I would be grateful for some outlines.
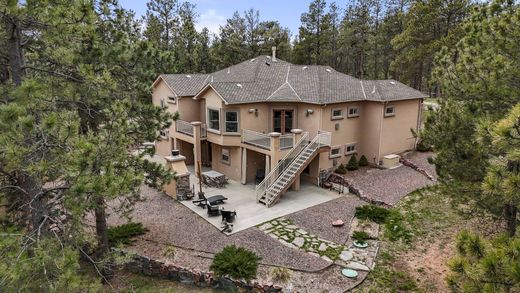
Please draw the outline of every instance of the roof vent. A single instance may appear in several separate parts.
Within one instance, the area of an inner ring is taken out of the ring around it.
[[[326,71],[330,73],[331,71],[332,70],[328,68],[324,70],[326,70]]]
[[[267,59],[271,59],[271,56],[266,56]]]
[[[191,78],[193,76],[190,75],[186,75],[187,78]]]
[[[272,65],[267,61],[264,63],[268,66]]]
[[[303,70],[305,70],[309,67],[306,66],[305,65],[302,69]]]
[[[227,70],[227,74],[231,73],[230,72],[230,68],[228,66]]]
[[[242,88],[242,84],[238,83],[237,84],[236,83],[237,87]]]
[[[255,61],[257,59],[255,58],[254,58],[250,60],[251,63]]]
[[[394,81],[390,81],[390,84],[395,85],[397,83]]]

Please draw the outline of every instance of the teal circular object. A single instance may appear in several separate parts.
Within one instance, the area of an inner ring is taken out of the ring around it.
[[[355,247],[360,248],[366,248],[368,247],[368,243],[364,242],[366,243],[360,243],[356,241],[354,241],[353,244]]]
[[[356,278],[358,276],[358,272],[354,270],[346,268],[342,269],[342,274],[347,277],[350,278]]]

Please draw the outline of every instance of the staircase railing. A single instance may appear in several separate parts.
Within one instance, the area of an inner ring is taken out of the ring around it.
[[[319,131],[317,135],[309,143],[305,145],[303,149],[310,149],[312,154],[321,147],[326,146],[331,146],[331,132],[325,132]],[[300,151],[295,157],[287,166],[277,179],[274,180],[273,183],[279,178],[283,177],[285,173],[289,172],[289,166],[292,165],[293,161],[297,161],[298,158],[302,156],[304,152]],[[274,197],[267,200],[265,204],[270,207],[272,203],[277,197]],[[258,192],[257,194],[257,202],[258,200]],[[268,189],[270,185],[265,188]]]
[[[272,166],[270,173],[266,175],[263,181],[259,183],[256,187],[256,197],[258,202],[269,186],[274,183],[279,176],[290,166],[290,164],[307,145],[309,135],[308,132],[304,132],[299,140],[289,152],[280,160],[276,166]]]

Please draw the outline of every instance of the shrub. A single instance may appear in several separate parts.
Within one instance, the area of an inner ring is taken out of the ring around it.
[[[419,140],[419,141],[416,146],[416,150],[420,152],[427,152],[432,151],[432,147],[431,146],[426,144],[423,140]]]
[[[284,267],[276,267],[271,270],[271,276],[274,281],[285,282],[290,279],[291,275],[291,271],[288,269]]]
[[[131,238],[140,235],[144,234],[149,230],[143,227],[142,223],[135,223],[131,222],[125,224],[114,227],[108,228],[108,240],[110,246],[116,246],[122,244],[129,244],[132,242]]]
[[[357,242],[361,244],[362,244],[366,243],[366,239],[367,240],[370,238],[367,232],[363,231],[354,231],[352,235],[352,238]]]
[[[356,206],[356,211],[355,215],[357,219],[365,220],[367,219],[379,224],[381,224],[385,222],[390,213],[390,210],[378,206],[372,205],[365,205],[357,207]]]
[[[362,155],[359,160],[359,166],[368,166],[369,163],[367,159],[364,155]]]
[[[359,164],[358,162],[355,154],[353,154],[350,159],[346,167],[346,169],[350,170],[351,171],[357,170],[359,168]]]
[[[217,277],[228,276],[237,279],[251,280],[256,276],[259,258],[255,253],[242,247],[237,247],[234,245],[227,246],[220,252],[216,254],[210,267]]]
[[[347,170],[345,166],[346,165],[340,164],[336,170],[335,171],[336,173],[341,174],[346,174]]]

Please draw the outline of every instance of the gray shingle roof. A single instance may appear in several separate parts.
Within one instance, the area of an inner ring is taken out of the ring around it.
[[[273,62],[269,57],[261,56],[210,74],[169,74],[161,75],[166,83],[180,96],[196,96],[206,85],[211,85],[222,97],[229,104],[236,104],[268,101],[277,102],[302,102],[318,104],[326,104],[353,101],[369,100],[374,101],[387,101],[422,98],[427,96],[423,93],[394,80],[361,80],[336,71],[328,66],[312,66],[296,65],[280,60]]]

